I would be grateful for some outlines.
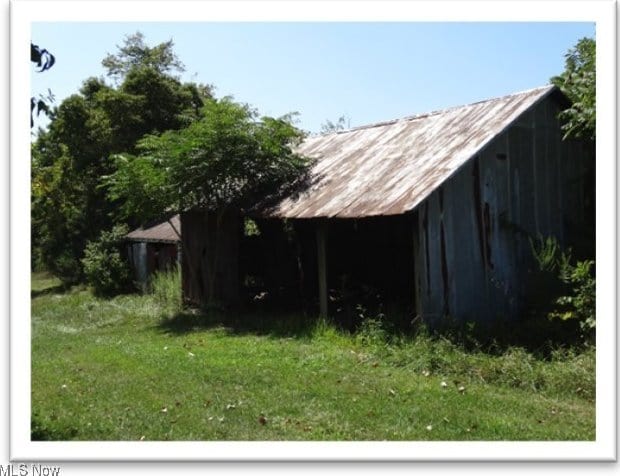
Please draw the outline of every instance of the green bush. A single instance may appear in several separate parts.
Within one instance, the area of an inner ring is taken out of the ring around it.
[[[567,265],[561,269],[560,276],[561,281],[570,286],[570,292],[566,295],[558,297],[555,302],[558,307],[550,313],[551,317],[563,319],[577,319],[584,337],[592,337],[596,324],[595,307],[596,303],[595,294],[596,286],[593,271],[594,261],[590,260],[579,261],[574,265]]]
[[[117,225],[110,231],[102,232],[97,240],[87,244],[82,262],[87,283],[91,286],[96,296],[111,296],[128,290],[131,283],[131,272],[127,261],[121,254],[121,248],[124,238],[128,231],[126,225]]]
[[[549,237],[545,239],[539,237],[536,243],[531,242],[533,254],[539,265],[541,272],[549,274],[556,283],[550,283],[550,288],[556,290],[554,295],[551,299],[550,308],[547,312],[547,316],[552,319],[571,320],[578,322],[582,340],[587,344],[594,338],[596,323],[596,283],[594,269],[595,264],[594,260],[577,260],[573,265],[570,250],[562,251],[555,238]]]
[[[50,263],[48,267],[50,272],[59,277],[64,285],[72,285],[80,283],[83,278],[82,268],[79,261],[68,251],[63,251],[60,255],[55,258],[53,262]]]

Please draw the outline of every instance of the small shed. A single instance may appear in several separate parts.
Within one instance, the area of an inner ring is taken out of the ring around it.
[[[372,280],[386,292],[398,293],[411,303],[415,313],[431,322],[448,316],[460,320],[488,321],[498,318],[516,318],[529,296],[528,277],[534,266],[530,240],[540,236],[555,236],[561,244],[594,256],[594,144],[585,140],[564,140],[558,114],[571,103],[555,86],[545,86],[507,96],[305,139],[298,152],[314,159],[308,188],[258,214],[269,222],[284,220],[298,231],[302,250],[295,259],[306,264],[302,275],[314,278],[322,315],[329,314],[330,290],[342,285],[351,272]],[[199,236],[184,224],[184,232]]]
[[[133,270],[135,280],[142,286],[146,285],[150,276],[153,272],[169,269],[176,265],[180,260],[180,247],[181,241],[179,235],[181,229],[179,215],[175,215],[168,220],[160,221],[134,230],[125,236],[128,243],[128,257]]]

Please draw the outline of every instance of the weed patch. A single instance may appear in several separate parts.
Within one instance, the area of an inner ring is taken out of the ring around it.
[[[181,276],[180,268],[176,267],[170,270],[155,273],[150,284],[151,292],[162,313],[167,317],[176,315],[182,311],[183,307]]]

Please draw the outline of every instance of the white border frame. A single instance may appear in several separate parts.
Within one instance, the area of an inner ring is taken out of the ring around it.
[[[425,461],[616,461],[616,304],[615,300],[616,232],[615,158],[616,56],[616,5],[614,0],[561,1],[330,1],[160,1],[154,2],[134,1],[29,1],[13,0],[11,6],[10,79],[11,83],[10,256],[10,378],[10,461]],[[31,21],[153,21],[180,22],[195,21],[585,21],[596,23],[597,53],[597,258],[597,302],[596,441],[589,442],[237,442],[30,442],[30,271],[28,266],[30,254],[30,135],[28,111],[30,64],[27,60]]]

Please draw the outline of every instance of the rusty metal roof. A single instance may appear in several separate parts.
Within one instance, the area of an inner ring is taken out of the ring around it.
[[[164,221],[150,227],[144,228],[139,228],[127,234],[126,238],[131,241],[153,242],[174,243],[180,241],[179,238],[168,221]],[[176,229],[181,232],[179,215],[175,215],[170,220]]]
[[[346,131],[307,138],[298,149],[298,153],[317,159],[311,170],[311,186],[300,194],[285,198],[267,212],[268,216],[288,218],[340,217],[345,218],[399,214],[412,210],[470,159],[526,111],[557,88],[551,85],[519,93],[444,110],[356,128]]]

